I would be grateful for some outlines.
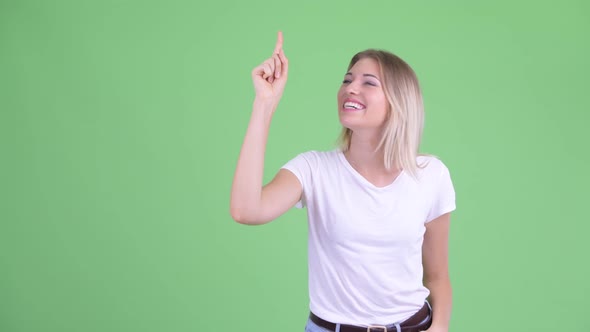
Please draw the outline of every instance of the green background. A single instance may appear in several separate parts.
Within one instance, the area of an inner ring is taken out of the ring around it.
[[[422,84],[427,115],[422,151],[439,156],[450,168],[457,194],[457,209],[452,218],[450,262],[455,304],[450,331],[590,331],[585,300],[590,296],[588,227],[588,115],[590,6],[587,1],[436,1],[300,1],[282,2],[260,1],[4,1],[0,1],[0,332],[42,331],[303,331],[308,311],[305,210],[292,210],[268,226],[248,227],[233,222],[229,214],[229,193],[235,165],[250,113],[254,94],[249,71],[272,53],[278,29],[284,31],[284,49],[291,62],[289,81],[282,102],[273,121],[267,151],[265,180],[270,180],[279,167],[301,151],[332,149],[339,130],[335,95],[352,54],[369,47],[388,49],[402,57],[415,69]]]

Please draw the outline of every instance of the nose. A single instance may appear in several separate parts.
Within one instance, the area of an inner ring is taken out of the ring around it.
[[[354,82],[356,81],[351,81],[345,88],[345,92],[348,94],[358,94],[358,85]]]

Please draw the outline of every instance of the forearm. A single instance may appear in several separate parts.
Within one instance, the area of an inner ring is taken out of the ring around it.
[[[452,302],[452,289],[449,277],[439,278],[425,281],[425,285],[430,291],[429,300],[433,309],[433,321],[431,329],[436,329],[436,331],[448,331],[451,316]]]
[[[265,149],[272,115],[276,106],[271,102],[264,101],[257,98],[254,102],[252,113],[246,134],[244,139],[237,164],[231,191],[230,211],[232,216],[236,221],[247,222],[253,218],[260,204],[262,187]]]

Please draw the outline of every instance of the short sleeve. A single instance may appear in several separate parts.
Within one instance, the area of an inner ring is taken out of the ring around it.
[[[311,177],[313,164],[313,151],[310,152],[302,153],[297,156],[291,160],[280,168],[285,169],[291,172],[297,177],[300,182],[302,186],[302,196],[300,200],[294,205],[298,208],[306,207],[310,190]]]
[[[427,223],[443,215],[456,209],[455,198],[455,192],[449,170],[441,161],[438,179],[433,181],[435,183],[432,191],[433,197],[431,207],[426,221]]]

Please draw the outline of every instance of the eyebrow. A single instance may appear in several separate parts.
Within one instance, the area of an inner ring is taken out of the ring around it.
[[[363,74],[364,77],[372,77],[378,80],[380,79],[376,76],[371,74]],[[352,73],[350,72],[348,72],[344,75],[346,76],[351,75],[352,77]]]

